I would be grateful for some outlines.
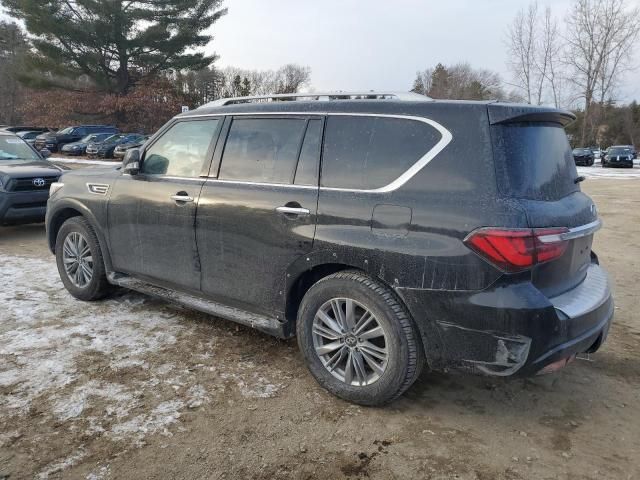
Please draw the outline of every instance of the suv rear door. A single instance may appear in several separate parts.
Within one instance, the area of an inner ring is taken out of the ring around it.
[[[227,118],[224,129],[227,140],[218,142],[210,177],[204,185],[198,210],[196,235],[200,253],[203,293],[224,303],[258,313],[270,315],[284,310],[283,287],[288,266],[301,256],[311,250],[315,233],[320,149],[323,125],[323,117],[291,115],[246,115]]]
[[[200,287],[199,261],[195,235],[195,216],[201,189],[208,171],[215,143],[222,121],[218,118],[184,119],[172,124],[144,150],[139,174],[134,176],[122,174],[113,185],[108,207],[109,239],[112,260],[115,270],[186,290],[197,291]]]

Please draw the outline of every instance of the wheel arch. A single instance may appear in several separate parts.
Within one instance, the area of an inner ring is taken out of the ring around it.
[[[59,230],[68,219],[80,216],[84,218],[90,225],[96,233],[107,271],[111,271],[111,261],[106,240],[101,229],[97,227],[99,224],[91,211],[83,204],[75,200],[69,199],[56,206],[54,211],[47,213],[46,230],[47,240],[50,251],[55,254],[56,241]]]

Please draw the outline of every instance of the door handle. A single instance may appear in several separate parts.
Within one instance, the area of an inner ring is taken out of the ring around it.
[[[178,202],[183,202],[185,203],[194,201],[194,198],[190,196],[186,195],[172,195],[170,198],[175,201]]]
[[[282,214],[289,215],[308,216],[310,213],[309,209],[298,207],[280,206],[275,209],[278,213]]]

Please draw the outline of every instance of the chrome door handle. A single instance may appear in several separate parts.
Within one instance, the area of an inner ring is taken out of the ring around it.
[[[277,213],[284,214],[291,214],[295,215],[306,216],[310,214],[310,213],[309,209],[298,207],[294,207],[280,206],[275,209]]]
[[[170,198],[173,200],[177,202],[193,202],[194,200],[194,198],[190,196],[182,195],[172,195]]]

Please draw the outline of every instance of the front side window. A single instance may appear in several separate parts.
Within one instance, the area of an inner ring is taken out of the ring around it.
[[[219,119],[208,119],[195,121],[182,121],[175,124],[167,131],[146,151],[142,166],[141,172],[154,175],[164,175],[184,177],[195,177],[199,176],[205,164],[209,160],[211,143],[219,123]]]
[[[292,183],[297,161],[306,124],[306,119],[284,118],[235,118],[231,125],[227,139],[222,160],[219,179],[272,183]]]
[[[353,189],[376,189],[388,185],[399,177],[437,144],[441,137],[440,133],[431,126],[423,122],[401,118],[358,116],[329,116],[327,121],[323,154],[322,177],[321,184],[326,187]]]

